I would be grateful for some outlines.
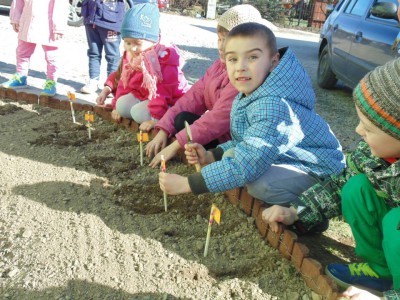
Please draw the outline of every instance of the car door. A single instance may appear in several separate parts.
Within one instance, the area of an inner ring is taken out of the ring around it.
[[[353,88],[362,78],[365,74],[372,70],[377,66],[385,64],[386,62],[399,56],[399,48],[398,43],[396,40],[400,38],[399,34],[400,32],[399,22],[395,19],[384,19],[373,16],[368,11],[366,17],[362,22],[351,45],[350,54],[348,58],[352,68],[351,72],[349,72],[350,77],[348,79]],[[391,2],[397,4],[397,0],[379,0],[375,2]]]
[[[350,63],[348,58],[353,40],[354,40],[364,16],[371,5],[371,0],[352,0],[348,2],[343,11],[335,20],[333,25],[332,42],[332,68],[335,74],[344,79],[350,76],[352,66],[348,64]]]

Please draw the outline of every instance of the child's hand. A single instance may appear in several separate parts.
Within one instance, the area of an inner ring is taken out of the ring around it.
[[[378,300],[383,299],[379,297],[374,295],[367,291],[363,290],[360,289],[353,286],[350,286],[344,293],[343,291],[343,296],[344,296],[350,299],[370,300]]]
[[[172,174],[161,172],[159,174],[159,182],[161,190],[166,193],[170,195],[175,195],[187,193],[190,193],[191,191],[188,180],[187,178],[176,174]]]
[[[107,97],[111,92],[111,89],[107,86],[105,86],[96,99],[96,103],[99,105],[104,105],[105,101]]]
[[[19,31],[19,24],[15,23],[11,23],[13,30],[18,33]]]
[[[164,149],[167,143],[168,136],[166,132],[162,130],[160,130],[157,134],[146,146],[146,154],[148,157],[152,157],[156,155],[160,150]]]
[[[298,218],[297,213],[294,208],[290,208],[284,207],[277,205],[273,205],[273,206],[263,210],[262,215],[262,220],[266,223],[268,223],[270,227],[274,232],[278,232],[279,227],[279,223],[282,223],[286,225],[290,225],[294,223]]]
[[[115,122],[120,123],[122,118],[120,114],[115,110],[113,110],[111,115],[114,121],[117,121]]]
[[[156,155],[153,159],[149,165],[149,166],[153,168],[158,167],[161,161],[161,155],[164,155],[164,159],[167,161],[174,157],[180,148],[178,141],[174,141],[173,143],[168,146]]]
[[[190,144],[185,144],[185,154],[188,161],[188,163],[193,165],[198,163],[203,166],[211,163],[215,160],[212,158],[212,154],[205,150],[205,148],[201,145],[197,143],[194,143]]]
[[[148,132],[155,127],[155,125],[157,122],[153,120],[147,120],[149,121],[145,121],[140,124],[139,129],[145,132]]]

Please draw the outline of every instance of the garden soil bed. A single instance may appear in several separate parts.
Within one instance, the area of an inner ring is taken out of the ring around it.
[[[168,212],[164,212],[163,197],[158,185],[158,170],[140,166],[139,147],[134,133],[96,116],[90,141],[85,126],[72,124],[70,112],[1,100],[0,108],[0,298],[13,299],[248,299],[320,299],[305,284],[290,262],[262,240],[255,228],[255,220],[230,204],[222,194],[168,196]],[[352,252],[352,241],[347,227],[341,221],[334,221],[326,235],[299,239],[309,244],[315,244],[310,255],[323,263],[337,260],[348,261]],[[212,202],[222,211],[222,224],[213,226],[209,256],[204,258],[203,253],[209,213]],[[167,163],[168,171],[187,175],[195,170],[176,160]],[[83,122],[83,112],[78,112],[78,121]]]

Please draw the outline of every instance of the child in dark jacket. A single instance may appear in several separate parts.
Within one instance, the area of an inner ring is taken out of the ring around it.
[[[112,101],[113,110],[112,115],[115,120],[119,121],[121,117],[130,118],[140,124],[140,130],[147,131],[151,130],[157,122],[165,113],[190,87],[181,69],[181,62],[178,48],[174,46],[165,46],[159,42],[159,22],[160,14],[157,6],[149,3],[139,3],[134,5],[125,15],[121,30],[125,51],[117,71],[110,74],[101,93],[96,100],[99,105],[103,105],[108,95],[112,92],[115,97]]]
[[[331,264],[326,267],[326,273],[342,287],[349,287],[344,295],[353,299],[381,299],[364,290],[383,292],[385,299],[400,299],[400,107],[400,60],[397,59],[377,68],[365,76],[353,92],[357,112],[360,122],[355,131],[364,139],[358,146],[356,150],[347,156],[347,167],[340,176],[333,176],[309,189],[301,195],[300,202],[293,203],[291,208],[273,206],[263,212],[263,219],[276,229],[278,222],[302,228],[306,230],[323,219],[337,216],[342,214],[352,230],[356,244],[355,252],[366,262],[349,264]]]
[[[121,37],[120,30],[125,11],[125,4],[124,0],[83,0],[82,5],[81,14],[84,20],[85,27],[88,45],[88,49],[87,53],[89,61],[89,80],[86,85],[81,88],[80,92],[87,94],[95,93],[97,91],[100,74],[100,70],[103,48],[105,53],[105,58],[107,62],[107,74],[109,76],[113,72],[117,70],[120,59],[120,49]]]
[[[199,163],[204,166],[200,173],[191,174],[188,178],[173,174],[159,173],[161,189],[168,194],[218,192],[226,191],[234,188],[246,186],[251,195],[269,204],[286,204],[298,200],[298,196],[305,190],[327,176],[340,173],[344,166],[344,159],[340,145],[327,124],[314,110],[315,96],[309,77],[291,50],[287,48],[277,50],[275,36],[267,27],[256,23],[244,23],[233,28],[228,34],[224,53],[229,80],[239,92],[233,103],[230,116],[232,140],[220,145],[211,151],[207,151],[199,144],[185,144],[185,153],[190,163]]]

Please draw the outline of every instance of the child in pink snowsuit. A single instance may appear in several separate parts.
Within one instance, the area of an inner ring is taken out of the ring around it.
[[[67,23],[68,13],[68,1],[52,0],[13,0],[10,12],[10,20],[14,31],[18,33],[18,45],[16,51],[16,72],[10,80],[1,85],[6,88],[22,88],[27,87],[27,77],[29,69],[30,59],[37,45],[41,45],[45,53],[45,57],[47,64],[47,76],[42,95],[54,96],[56,92],[58,53],[59,40],[62,38]]]
[[[112,101],[113,110],[112,116],[117,122],[122,117],[131,119],[140,124],[140,130],[150,131],[166,112],[189,88],[187,81],[180,67],[180,56],[177,47],[173,46],[168,47],[159,43],[159,11],[157,6],[151,3],[140,3],[133,6],[125,15],[121,30],[125,51],[118,70],[109,76],[102,91],[96,100],[97,104],[103,105],[108,95],[112,92],[116,96]]]

